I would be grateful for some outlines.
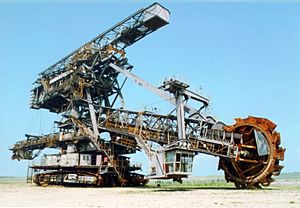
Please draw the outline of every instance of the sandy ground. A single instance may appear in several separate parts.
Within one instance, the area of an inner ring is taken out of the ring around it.
[[[247,207],[251,208],[256,207],[268,208],[281,207],[300,207],[300,188],[287,189],[280,187],[261,190],[237,190],[230,188],[206,189],[208,188],[190,189],[167,189],[163,187],[159,188],[81,188],[59,187],[40,187],[29,184],[15,184],[0,184],[0,207],[81,207],[137,207],[142,208],[147,207],[151,208],[158,207],[179,207],[183,208],[188,207]]]

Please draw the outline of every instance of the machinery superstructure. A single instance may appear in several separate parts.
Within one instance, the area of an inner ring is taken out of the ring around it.
[[[209,105],[209,99],[190,90],[189,85],[175,79],[166,80],[160,87],[155,87],[131,72],[133,66],[127,61],[125,49],[139,40],[156,30],[168,24],[170,12],[158,3],[154,3],[148,7],[140,10],[98,36],[39,74],[32,91],[30,104],[33,109],[46,109],[62,116],[61,121],[56,122],[58,131],[50,134],[41,136],[27,135],[25,140],[17,142],[11,149],[13,153],[12,159],[34,159],[44,148],[54,148],[59,150],[58,154],[44,155],[40,164],[36,164],[31,167],[35,173],[33,177],[34,182],[40,185],[61,184],[104,186],[132,186],[145,185],[150,178],[169,179],[179,181],[191,174],[194,155],[202,153],[220,157],[219,168],[224,170],[226,180],[233,182],[240,188],[244,187],[251,188],[269,184],[273,181],[272,176],[280,174],[282,167],[278,162],[284,159],[284,149],[280,147],[280,135],[274,130],[276,125],[267,119],[254,117],[249,117],[245,119],[236,119],[236,124],[229,126],[217,121],[204,113],[204,109]],[[173,104],[176,111],[167,115],[162,115],[151,112],[137,112],[126,109],[124,99],[122,95],[122,88],[128,78]],[[137,173],[141,168],[140,164],[132,164],[126,155],[135,153],[142,149],[150,159],[150,174],[146,177]],[[188,105],[190,98],[200,104],[197,109]]]

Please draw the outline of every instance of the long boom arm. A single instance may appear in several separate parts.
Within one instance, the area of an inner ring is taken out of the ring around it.
[[[152,32],[169,23],[169,18],[170,12],[160,4],[155,3],[145,8],[141,9],[123,20],[99,35],[79,48],[74,51],[70,54],[40,73],[40,76],[50,76],[65,71],[75,55],[87,46],[91,46],[95,51],[100,51],[109,46],[111,46],[117,51],[123,51],[126,47],[131,45]]]
[[[112,62],[117,63],[128,70],[132,70],[132,66],[128,64],[125,55],[125,48],[131,45],[151,33],[169,23],[169,11],[159,4],[155,3],[148,7],[138,11],[98,36],[39,74],[39,77],[35,83],[35,86],[32,92],[30,104],[31,108],[38,109],[42,108],[50,110],[52,112],[60,113],[66,111],[71,101],[75,98],[83,99],[83,89],[87,86],[93,86],[94,90],[91,92],[91,96],[96,98],[100,101],[104,101],[106,106],[112,106],[116,97],[120,97],[122,84],[117,80],[118,74],[107,65]]]

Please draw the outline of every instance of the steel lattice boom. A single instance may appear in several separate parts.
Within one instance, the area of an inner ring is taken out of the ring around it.
[[[98,36],[56,63],[41,73],[36,82],[36,86],[32,91],[31,102],[31,107],[36,109],[43,108],[56,112],[61,112],[65,111],[71,99],[75,98],[82,98],[84,86],[88,85],[93,86],[92,97],[98,97],[99,100],[107,102],[105,104],[109,106],[114,104],[116,97],[120,95],[121,84],[117,80],[118,73],[109,67],[109,62],[117,63],[127,70],[131,70],[132,66],[128,64],[125,55],[125,48],[131,45],[154,31],[167,24],[169,20],[169,11],[164,8],[159,4],[156,3],[144,9],[138,11]],[[115,94],[111,101],[108,99]]]

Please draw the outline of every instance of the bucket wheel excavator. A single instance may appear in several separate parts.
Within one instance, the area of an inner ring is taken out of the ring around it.
[[[205,110],[209,105],[209,99],[190,90],[188,84],[175,79],[166,80],[160,87],[153,86],[141,78],[132,73],[133,66],[127,61],[125,49],[149,34],[168,24],[170,12],[160,4],[155,3],[136,12],[40,73],[32,88],[30,104],[33,109],[45,109],[61,115],[61,120],[55,122],[57,131],[47,135],[26,135],[26,139],[19,141],[9,149],[13,152],[12,159],[23,160],[32,160],[40,155],[40,162],[34,162],[30,167],[33,172],[32,179],[35,183],[42,186],[51,185],[101,186],[141,186],[146,184],[149,179],[172,179],[180,182],[191,174],[194,156],[201,153],[219,157],[219,169],[224,170],[226,180],[235,184],[237,188],[256,188],[269,185],[273,180],[272,176],[278,176],[283,167],[278,163],[284,159],[284,150],[280,145],[280,134],[275,131],[276,125],[268,119],[255,117],[237,118],[235,124],[227,125],[206,114]],[[131,80],[165,100],[174,106],[174,111],[167,115],[163,115],[148,111],[138,112],[126,109],[122,93],[122,89],[127,79]],[[147,176],[135,173],[142,168],[140,164],[130,162],[129,154],[133,154],[143,149],[150,161],[150,170]],[[39,155],[43,149],[50,148],[59,150],[57,154]],[[193,100],[198,106],[189,106],[188,100]]]

